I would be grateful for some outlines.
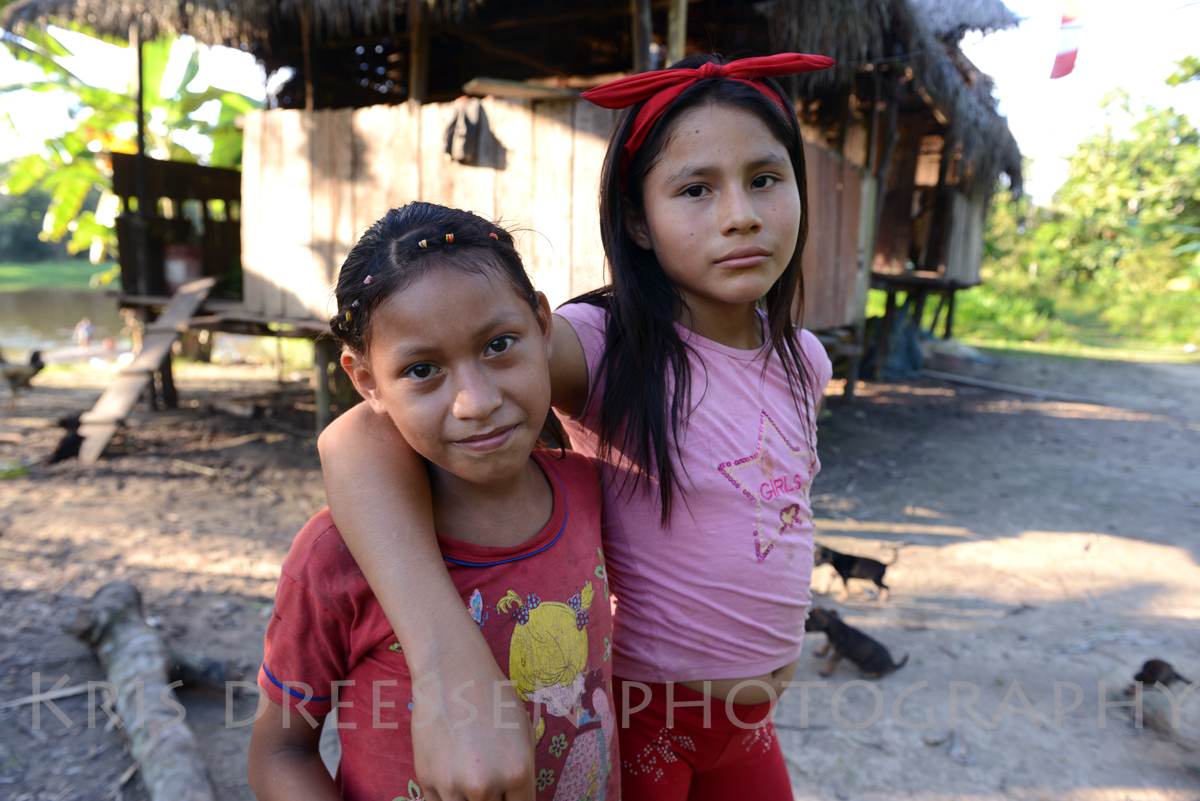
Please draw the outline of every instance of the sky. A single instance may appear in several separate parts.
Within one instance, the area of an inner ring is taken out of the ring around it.
[[[962,45],[967,56],[995,80],[1000,112],[1006,116],[1024,155],[1033,160],[1025,177],[1026,190],[1037,203],[1047,203],[1066,176],[1066,159],[1083,139],[1109,122],[1120,126],[1122,121],[1108,118],[1100,108],[1105,95],[1118,87],[1130,92],[1136,109],[1146,102],[1160,108],[1173,106],[1200,123],[1200,81],[1173,88],[1163,82],[1175,70],[1174,63],[1188,55],[1200,55],[1200,0],[1084,0],[1083,29],[1075,72],[1059,80],[1048,79],[1058,46],[1063,0],[1006,0],[1006,4],[1023,20],[1018,28],[985,36],[970,33]],[[0,162],[40,147],[43,139],[70,124],[64,97],[19,91],[0,97]],[[236,91],[261,100],[266,96],[264,71],[248,54],[222,47],[201,48],[201,72],[191,87],[211,86]],[[76,55],[75,68],[89,80],[120,88],[128,84],[134,64],[128,50],[62,31],[60,35]],[[37,70],[14,60],[5,48],[0,48],[0,86],[38,78]],[[187,39],[179,45],[181,57],[171,62],[181,70],[194,43]],[[178,73],[164,81],[179,83]]]
[[[1103,129],[1107,119],[1101,107],[1104,96],[1119,86],[1130,93],[1136,110],[1148,103],[1159,108],[1174,107],[1200,124],[1200,81],[1171,88],[1164,81],[1176,69],[1174,63],[1189,55],[1200,56],[1200,0],[1084,0],[1080,48],[1074,71],[1061,79],[1049,80],[1057,49],[1063,0],[1006,0],[1006,5],[1023,20],[1019,28],[986,36],[968,35],[963,44],[964,53],[984,72],[995,79],[1000,114],[1005,115],[1024,155],[1033,160],[1026,175],[1026,190],[1036,203],[1046,204],[1067,176],[1067,158],[1090,133]]]

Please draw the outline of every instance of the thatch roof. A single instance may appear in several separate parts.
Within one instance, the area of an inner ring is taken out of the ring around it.
[[[940,39],[957,43],[968,30],[989,33],[1008,29],[1019,25],[1020,19],[999,0],[909,0],[910,4],[932,34]]]
[[[249,45],[266,40],[272,28],[282,21],[295,22],[308,12],[316,38],[345,38],[383,32],[395,27],[397,7],[406,8],[409,3],[381,0],[17,0],[5,8],[0,19],[0,26],[15,30],[22,24],[44,24],[56,21],[83,24],[102,34],[126,37],[133,22],[141,21],[145,38],[154,38],[162,34],[177,35],[188,34],[207,44]],[[474,12],[480,0],[414,0],[426,3],[434,19],[460,24]]]
[[[969,30],[995,30],[1017,24],[1018,20],[999,0],[774,0],[761,6],[771,22],[774,49],[822,53],[838,61],[836,68],[800,78],[800,95],[820,101],[811,105],[819,123],[834,128],[838,121],[821,115],[838,114],[850,105],[852,95],[861,104],[870,102],[873,73],[890,75],[892,91],[901,90],[931,106],[947,121],[949,137],[960,145],[968,184],[981,179],[989,187],[1001,172],[1007,174],[1019,194],[1021,183],[1021,154],[1004,118],[997,112],[990,79],[971,64],[956,46],[963,33]]]
[[[301,67],[301,19],[307,12],[314,46],[311,55],[317,108],[366,105],[406,100],[407,37],[395,35],[407,29],[410,3],[423,3],[435,25],[428,99],[445,101],[458,95],[464,82],[480,75],[516,80],[555,75],[590,75],[627,70],[632,60],[628,0],[442,0],[46,0],[16,0],[2,10],[0,25],[10,29],[57,20],[82,23],[102,33],[126,37],[131,23],[140,19],[147,39],[162,33],[193,35],[206,43],[245,44],[270,71],[285,65]],[[991,31],[1013,26],[1019,20],[998,0],[737,0],[733,2],[693,4],[689,19],[689,50],[741,55],[786,50],[827,54],[839,62],[836,68],[800,77],[797,86],[821,125],[829,131],[843,124],[844,109],[869,105],[875,76],[889,76],[886,85],[904,94],[909,108],[935,107],[964,156],[967,181],[979,179],[990,185],[1001,171],[1020,187],[1020,152],[992,97],[990,79],[968,62],[956,45],[967,30]],[[282,91],[280,105],[302,103],[303,85]],[[656,28],[665,29],[665,2],[654,2]]]

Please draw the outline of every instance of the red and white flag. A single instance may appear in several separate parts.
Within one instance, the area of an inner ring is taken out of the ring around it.
[[[1066,76],[1073,71],[1079,47],[1082,23],[1083,0],[1066,0],[1062,19],[1059,44],[1056,58],[1050,78],[1055,79]]]

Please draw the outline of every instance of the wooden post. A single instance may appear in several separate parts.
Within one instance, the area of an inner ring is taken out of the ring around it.
[[[688,0],[670,0],[668,15],[668,27],[666,61],[668,67],[681,59],[685,56],[688,9]]]
[[[148,248],[149,244],[148,226],[152,217],[148,195],[145,144],[144,82],[143,46],[140,20],[130,26],[129,38],[136,55],[136,69],[134,78],[136,98],[136,156],[134,162],[134,193],[137,199],[137,208],[131,220],[130,230],[133,236],[134,262],[136,266],[137,286],[132,288],[137,293],[144,296],[151,294],[151,283]]]
[[[889,342],[895,320],[896,304],[896,293],[890,289],[887,292],[887,298],[884,317],[880,324],[877,340],[874,368],[874,379],[877,383],[882,380],[884,367],[888,353]]]
[[[883,145],[884,149],[879,165],[877,176],[878,188],[877,190],[873,229],[876,233],[877,240],[886,197],[888,190],[888,181],[891,163],[898,139],[898,134],[897,130],[898,122],[899,98],[888,98]]]
[[[314,379],[316,414],[315,428],[318,436],[332,421],[332,397],[330,389],[329,367],[333,359],[334,345],[333,341],[327,337],[318,337],[314,343]]]
[[[173,350],[169,350],[157,373],[158,382],[160,386],[162,402],[165,409],[173,409],[178,407],[178,395],[173,380],[172,366]]]
[[[424,103],[428,92],[428,79],[430,56],[430,35],[427,12],[424,6],[426,0],[410,0],[409,8],[410,44],[408,100],[413,102]]]
[[[952,288],[948,292],[947,311],[945,331],[943,339],[948,340],[952,338],[952,332],[955,298],[956,290]]]
[[[652,19],[651,13],[650,0],[630,0],[631,8],[633,63],[633,73],[642,73],[650,70],[651,63]]]
[[[940,158],[938,183],[936,188],[929,234],[921,267],[929,271],[937,271],[942,261],[945,248],[945,239],[949,229],[948,222],[950,207],[947,179],[954,146],[948,134],[944,138],[943,147]]]
[[[315,102],[313,84],[313,75],[311,53],[311,4],[305,2],[302,6],[300,21],[301,25],[302,53],[305,93],[305,109],[310,111],[314,109]]]

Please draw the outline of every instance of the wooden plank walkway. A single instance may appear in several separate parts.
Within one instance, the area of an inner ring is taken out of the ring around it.
[[[79,433],[84,438],[79,455],[80,461],[88,464],[96,462],[134,406],[153,380],[153,374],[170,356],[172,346],[180,334],[186,330],[187,322],[203,303],[215,284],[215,278],[209,277],[183,285],[171,299],[163,313],[147,327],[142,349],[136,358],[119,372],[115,381],[104,392],[91,411],[81,415]]]

